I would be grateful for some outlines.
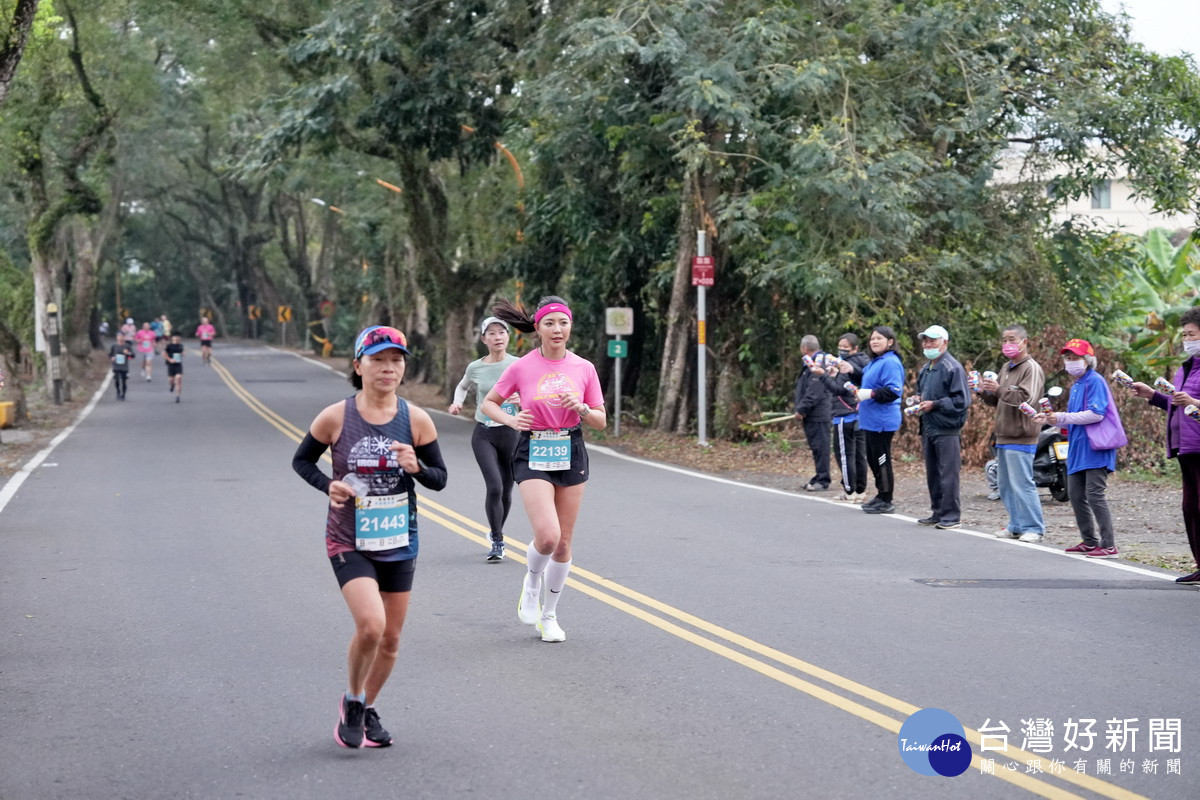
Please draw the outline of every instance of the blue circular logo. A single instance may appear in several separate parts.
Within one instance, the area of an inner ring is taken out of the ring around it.
[[[914,713],[904,722],[898,735],[899,752],[907,765],[921,775],[955,777],[966,771],[972,761],[972,749],[966,740],[963,726],[952,714],[941,709],[924,709]]]

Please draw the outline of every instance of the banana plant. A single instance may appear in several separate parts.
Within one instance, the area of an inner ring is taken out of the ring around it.
[[[1200,292],[1200,253],[1192,236],[1178,247],[1173,246],[1164,229],[1152,229],[1144,237],[1141,247],[1144,259],[1129,275],[1135,294],[1132,316],[1139,321],[1125,329],[1130,336],[1130,350],[1149,367],[1161,370],[1171,366],[1179,347],[1179,318],[1186,310],[1196,305]]]

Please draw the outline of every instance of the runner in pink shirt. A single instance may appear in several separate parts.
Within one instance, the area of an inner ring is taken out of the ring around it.
[[[144,322],[141,329],[135,333],[136,352],[142,357],[142,368],[146,382],[151,381],[152,364],[155,352],[156,333],[152,330],[149,322]]]
[[[202,359],[203,363],[207,365],[210,363],[212,351],[212,341],[215,337],[216,333],[215,327],[210,324],[208,317],[202,317],[200,325],[196,328],[195,335],[200,341]]]
[[[556,607],[571,567],[571,543],[590,466],[581,430],[583,425],[599,431],[607,426],[603,395],[594,364],[566,350],[572,328],[572,313],[563,298],[550,296],[542,298],[532,316],[519,306],[503,298],[493,309],[495,316],[520,331],[537,334],[541,345],[509,366],[481,404],[482,412],[491,419],[522,432],[514,456],[513,471],[534,535],[527,551],[527,570],[518,604],[518,617],[524,624],[535,624],[543,642],[562,642],[566,637],[556,618]],[[520,392],[521,409],[515,416],[504,412],[500,404],[515,392]]]

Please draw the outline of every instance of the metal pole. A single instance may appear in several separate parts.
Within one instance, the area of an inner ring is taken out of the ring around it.
[[[62,373],[60,359],[61,338],[59,320],[58,305],[52,302],[47,304],[46,311],[48,316],[47,323],[47,329],[49,349],[49,374],[52,381],[54,402],[57,406],[62,404]]]
[[[702,285],[697,287],[697,318],[698,324],[697,331],[698,337],[697,341],[698,409],[698,443],[702,446],[709,446],[706,436],[707,428],[706,367],[706,287]],[[706,248],[706,232],[702,230],[697,230],[697,255],[702,257],[707,255]]]
[[[621,392],[622,388],[621,375],[621,364],[624,359],[619,357],[615,359],[614,371],[615,369],[615,407],[616,415],[614,425],[614,436],[619,438],[620,434],[621,406]],[[619,343],[622,339],[621,334],[617,334],[616,339]]]

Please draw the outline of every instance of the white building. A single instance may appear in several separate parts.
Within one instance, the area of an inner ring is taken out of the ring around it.
[[[1120,175],[1093,185],[1091,195],[1076,199],[1063,201],[1053,214],[1053,221],[1057,224],[1076,218],[1139,236],[1154,228],[1162,228],[1168,231],[1191,230],[1196,227],[1196,216],[1189,214],[1169,214],[1155,213],[1147,200],[1134,198],[1127,176]],[[1023,153],[1015,153],[1003,160],[994,178],[998,182],[1008,184],[1026,183],[1036,179],[1049,199],[1054,197],[1054,176],[1053,172],[1032,177],[1026,170]]]

